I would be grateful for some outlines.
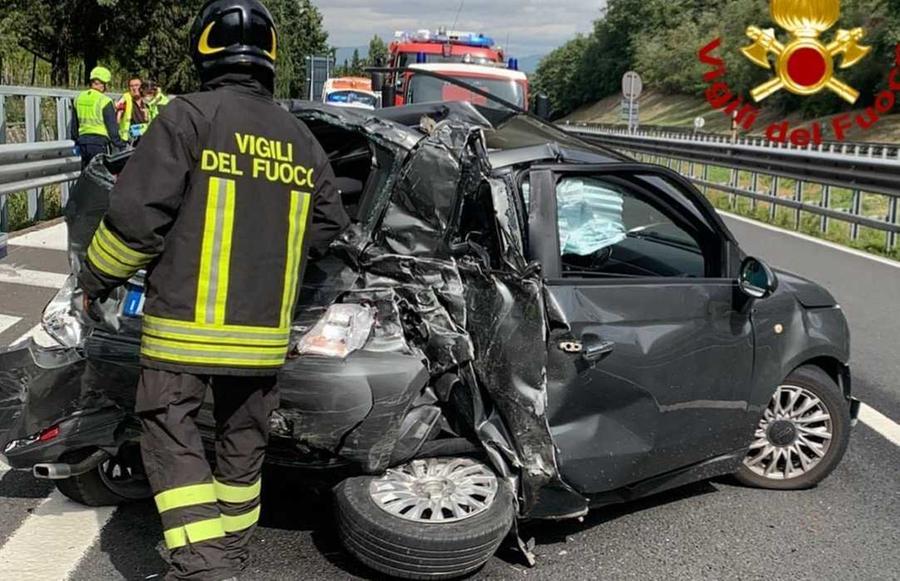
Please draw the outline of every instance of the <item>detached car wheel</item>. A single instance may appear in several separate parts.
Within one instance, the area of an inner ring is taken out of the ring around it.
[[[139,464],[139,452],[136,448],[121,455],[109,458],[87,473],[56,481],[57,489],[64,495],[74,501],[87,506],[112,506],[149,498],[153,495],[150,486]],[[64,456],[61,461],[76,463],[88,455],[82,452]],[[133,456],[133,452],[138,454],[137,461]]]
[[[360,477],[347,479],[335,488],[337,517],[340,537],[348,551],[372,569],[391,576],[410,579],[452,579],[477,571],[493,555],[511,528],[515,514],[512,490],[488,466],[470,458],[434,458],[417,460],[390,470],[382,477]]]
[[[749,452],[736,476],[738,480],[747,485],[770,489],[791,490],[808,488],[816,485],[829,475],[840,462],[848,446],[851,424],[849,406],[837,384],[821,369],[814,367],[802,367],[791,373],[775,392],[757,427]]]

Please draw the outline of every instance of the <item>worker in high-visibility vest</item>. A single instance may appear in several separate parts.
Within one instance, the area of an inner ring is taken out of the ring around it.
[[[86,167],[96,155],[109,152],[110,146],[123,149],[126,145],[119,136],[113,100],[105,94],[111,79],[111,73],[106,67],[98,66],[90,72],[90,87],[75,98],[74,105],[74,112],[72,116],[71,135],[76,144],[82,158],[82,168]]]
[[[85,312],[141,269],[147,269],[146,298],[142,322],[141,375],[134,405],[142,426],[141,448],[145,471],[155,497],[171,559],[166,581],[222,581],[234,577],[247,564],[249,540],[260,516],[261,471],[266,449],[270,416],[278,404],[276,377],[288,353],[298,293],[308,256],[320,253],[349,225],[329,158],[308,127],[274,100],[277,35],[272,15],[259,0],[208,0],[190,29],[191,48],[203,91],[174,99],[151,125],[110,193],[109,209],[92,240],[79,279]],[[196,420],[208,388],[213,391],[216,426],[214,471],[208,464]]]
[[[143,81],[136,77],[129,80],[128,90],[116,104],[117,116],[120,138],[126,142],[133,143],[140,139],[146,131],[149,124],[149,114],[148,109],[143,100],[142,89]]]
[[[150,123],[158,116],[162,108],[169,104],[170,98],[164,94],[158,84],[150,80],[144,80],[142,87],[142,93],[148,112],[148,119]]]

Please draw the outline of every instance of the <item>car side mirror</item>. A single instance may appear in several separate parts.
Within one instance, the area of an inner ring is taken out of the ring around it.
[[[765,299],[772,295],[778,288],[778,279],[774,272],[767,264],[760,260],[752,257],[748,257],[743,261],[740,272],[739,285],[742,292],[749,297],[756,299]]]
[[[397,91],[396,87],[389,83],[385,83],[381,88],[382,102],[382,107],[385,108],[394,107]]]
[[[534,102],[534,114],[544,120],[549,121],[552,115],[550,99],[548,95],[541,93],[536,95]]]
[[[381,72],[371,72],[371,79],[372,87],[374,91],[380,91],[385,83],[385,74]]]

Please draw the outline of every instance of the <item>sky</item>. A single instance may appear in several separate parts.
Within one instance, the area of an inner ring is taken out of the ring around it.
[[[497,0],[485,1],[463,0],[463,6],[455,29],[483,33],[494,38],[496,42],[506,47],[508,54],[521,57],[546,54],[579,33],[591,32],[593,21],[599,17],[604,0]],[[330,44],[337,47],[365,46],[376,32],[389,43],[396,30],[436,29],[440,26],[452,27],[461,0],[313,0],[322,13]]]

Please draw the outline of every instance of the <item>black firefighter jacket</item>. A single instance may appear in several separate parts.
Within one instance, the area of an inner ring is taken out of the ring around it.
[[[273,375],[285,361],[294,306],[309,250],[322,249],[350,223],[335,186],[335,175],[322,148],[305,125],[274,102],[270,94],[250,77],[224,77],[208,90],[173,100],[152,125],[119,178],[111,194],[110,208],[92,240],[79,284],[91,298],[100,297],[145,267],[148,272],[141,352],[143,366],[170,371],[218,375]]]

